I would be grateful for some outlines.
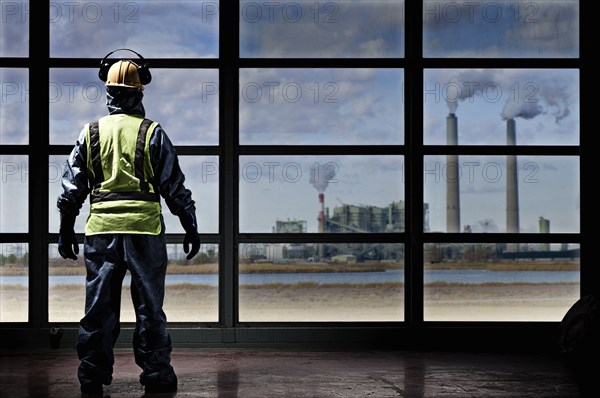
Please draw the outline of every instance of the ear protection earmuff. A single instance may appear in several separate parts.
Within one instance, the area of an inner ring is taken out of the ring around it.
[[[132,52],[137,55],[140,61],[137,65],[137,69],[141,84],[146,85],[151,82],[152,78],[149,68],[148,62],[144,58],[144,57],[135,51],[127,48],[120,48],[122,49],[117,49],[109,53],[103,58],[101,62],[99,71],[98,76],[101,81],[106,82],[109,70],[112,65],[117,60],[108,60],[108,57],[114,53],[123,50]]]

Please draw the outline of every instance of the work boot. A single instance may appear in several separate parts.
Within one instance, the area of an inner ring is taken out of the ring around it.
[[[177,391],[177,386],[178,382],[176,376],[173,381],[169,383],[151,382],[147,383],[144,388],[145,393],[166,393],[173,392]]]
[[[103,388],[102,384],[94,383],[87,383],[81,385],[81,389],[82,397],[102,397],[103,393]]]

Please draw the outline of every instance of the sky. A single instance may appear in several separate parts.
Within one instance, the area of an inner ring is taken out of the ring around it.
[[[240,144],[245,145],[389,145],[405,143],[404,112],[404,72],[395,68],[284,69],[268,68],[240,70]],[[476,69],[431,69],[424,72],[424,144],[444,145],[446,117],[452,110],[458,117],[459,145],[505,145],[506,117],[516,118],[518,145],[579,145],[579,76],[577,70]],[[274,2],[240,2],[240,56],[245,57],[385,57],[398,58],[404,55],[404,10],[402,1]],[[218,1],[177,2],[153,1],[119,3],[102,1],[82,6],[67,2],[50,2],[50,51],[52,57],[89,57],[99,60],[115,48],[131,48],[148,58],[218,58]],[[245,156],[240,158],[240,232],[270,232],[277,219],[307,220],[309,232],[317,232],[318,190],[310,182],[311,166],[328,164],[335,169],[335,178],[325,189],[326,207],[346,204],[383,206],[404,199],[404,173],[402,156],[367,157],[363,156]],[[578,57],[578,1],[511,1],[454,2],[426,1],[424,12],[424,54],[428,57]],[[146,87],[144,102],[148,117],[160,122],[176,145],[218,145],[218,70],[160,69],[150,67],[154,80]],[[579,232],[579,171],[577,158],[541,157],[519,157],[522,232],[536,232],[540,215],[551,220],[551,232]],[[105,114],[103,88],[95,69],[52,69],[49,76],[50,144],[73,145],[84,123]],[[466,178],[461,187],[461,224],[470,224],[475,232],[505,228],[503,178],[504,157],[463,157]],[[0,144],[28,144],[28,70],[0,67]],[[27,158],[2,154],[0,232],[26,232]],[[197,202],[201,232],[218,233],[218,169],[215,157],[184,158],[181,163]],[[1,2],[0,57],[22,57],[28,54],[28,3]],[[445,230],[444,157],[426,157],[425,198],[430,208],[430,231]],[[54,200],[60,189],[57,173],[61,168],[61,157],[50,158],[50,230],[57,230],[58,216],[54,210]],[[181,232],[177,220],[167,215],[168,232]],[[83,214],[76,226],[82,230]],[[131,57],[129,51],[114,55]],[[482,172],[499,172],[497,177]]]
[[[404,53],[404,0],[347,0],[320,2],[302,0],[291,2],[261,2],[242,0],[240,4],[240,56],[245,57],[402,57]],[[148,0],[144,1],[118,2],[101,0],[93,2],[50,2],[50,50],[53,57],[98,57],[117,48],[132,48],[147,57],[218,58],[218,34],[219,0],[177,1],[178,2]],[[424,5],[424,54],[428,57],[577,57],[579,53],[579,8],[577,0],[515,0],[483,1],[425,0]],[[0,4],[0,56],[28,56],[29,1],[13,2],[2,0]]]
[[[512,57],[551,58],[556,57],[573,58],[579,55],[579,0],[510,0],[478,1],[424,0],[424,56],[429,57],[471,57],[476,58],[499,57]]]

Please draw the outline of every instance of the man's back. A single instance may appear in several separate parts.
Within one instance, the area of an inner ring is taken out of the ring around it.
[[[142,116],[120,113],[105,116],[86,125],[86,138],[88,158],[87,171],[91,186],[90,215],[86,224],[86,235],[102,233],[145,233],[155,235],[162,230],[159,189],[155,184],[154,171],[150,157],[150,139],[158,124]]]

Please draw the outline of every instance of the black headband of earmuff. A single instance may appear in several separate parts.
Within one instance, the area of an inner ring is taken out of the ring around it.
[[[137,65],[138,74],[142,85],[146,85],[151,82],[152,77],[150,72],[148,63],[141,54],[133,50],[126,48],[120,48],[110,52],[102,59],[99,70],[98,75],[101,81],[106,82],[108,76],[108,72],[110,68],[115,61],[109,61],[108,58],[109,56],[118,51],[129,51],[137,55],[140,61],[141,61],[139,65]]]

